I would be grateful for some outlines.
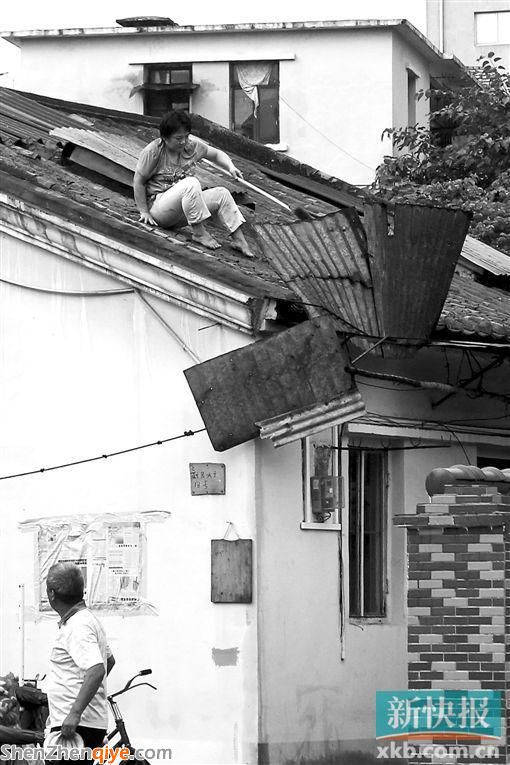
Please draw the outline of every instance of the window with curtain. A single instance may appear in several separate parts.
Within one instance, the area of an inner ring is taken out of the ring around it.
[[[280,139],[279,134],[279,115],[278,111],[279,93],[279,62],[252,61],[235,63],[231,64],[230,75],[231,105],[231,129],[253,140],[264,143],[278,143]]]

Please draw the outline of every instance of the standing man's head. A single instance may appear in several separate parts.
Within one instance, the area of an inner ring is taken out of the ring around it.
[[[60,614],[64,613],[77,603],[83,599],[84,587],[84,581],[82,573],[79,567],[72,563],[57,563],[50,567],[46,581],[47,595],[51,607]]]
[[[191,131],[191,120],[188,113],[174,110],[163,115],[160,124],[160,135],[162,140],[171,151],[177,152],[183,149]]]

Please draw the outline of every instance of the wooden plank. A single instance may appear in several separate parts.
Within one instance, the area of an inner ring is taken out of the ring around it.
[[[211,540],[211,602],[216,603],[252,603],[253,560],[253,544],[251,539],[240,539],[233,541],[224,539],[218,540]]]

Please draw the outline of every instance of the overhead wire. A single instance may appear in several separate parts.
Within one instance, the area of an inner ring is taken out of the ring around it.
[[[45,473],[69,467],[101,460],[141,450],[155,446],[159,446],[185,437],[189,437],[205,431],[206,427],[196,430],[188,430],[179,435],[170,437],[145,444],[95,456],[81,459],[48,467],[44,467],[7,475],[0,476],[0,481],[15,478]]]
[[[49,294],[61,295],[75,297],[94,297],[113,296],[121,294],[133,293],[135,290],[132,288],[126,288],[106,290],[77,291],[69,290],[61,290],[49,289],[41,287],[24,284],[3,278],[0,278],[0,282],[12,286],[23,289]]]
[[[280,100],[294,113],[306,124],[341,152],[372,172],[375,172],[375,168],[369,165],[345,149],[324,133],[307,119],[284,98],[280,92]]]

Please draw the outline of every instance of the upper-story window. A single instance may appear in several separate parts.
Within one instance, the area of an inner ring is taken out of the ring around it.
[[[231,110],[231,129],[249,138],[264,143],[278,143],[280,139],[279,134],[279,62],[258,61],[248,62],[232,63],[230,70]]]
[[[160,116],[171,110],[191,111],[190,97],[192,92],[197,86],[192,83],[192,64],[152,64],[145,66],[145,72],[143,89],[144,93],[144,114],[151,116]]]
[[[510,44],[510,11],[495,11],[493,12],[483,12],[475,13],[475,40],[477,45]]]

